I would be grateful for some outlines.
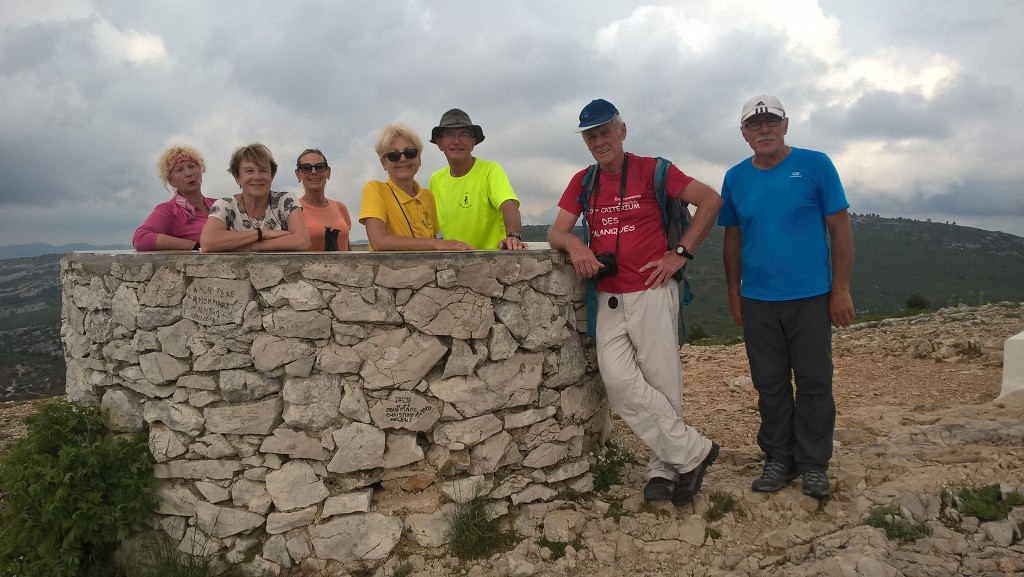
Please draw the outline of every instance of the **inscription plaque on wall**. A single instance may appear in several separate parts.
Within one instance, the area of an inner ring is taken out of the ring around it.
[[[208,326],[231,324],[240,324],[247,304],[252,298],[252,287],[248,280],[231,280],[208,278],[201,278],[193,281],[187,289],[183,304],[183,317]]]
[[[396,392],[371,407],[371,415],[375,424],[383,428],[399,428],[414,431],[429,431],[440,418],[440,411],[422,396],[413,393],[405,392]]]

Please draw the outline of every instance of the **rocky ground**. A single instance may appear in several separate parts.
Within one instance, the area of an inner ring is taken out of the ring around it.
[[[380,577],[391,576],[397,568],[410,567],[412,577],[447,575],[522,577],[576,575],[595,577],[716,576],[885,576],[1024,575],[1024,548],[1021,538],[1024,508],[1015,509],[1009,521],[984,523],[959,515],[943,489],[999,483],[1007,490],[1024,490],[1024,393],[1000,399],[1002,341],[1024,329],[1024,306],[1013,304],[946,310],[916,317],[860,324],[834,333],[835,391],[838,409],[835,452],[829,473],[834,495],[823,503],[802,494],[798,480],[777,494],[752,494],[748,484],[760,471],[760,454],[754,442],[759,419],[742,346],[684,347],[685,415],[689,422],[722,445],[722,454],[706,476],[703,492],[692,506],[645,505],[639,492],[643,485],[643,467],[629,467],[624,485],[579,500],[527,505],[513,524],[525,536],[513,550],[479,562],[461,563],[435,550],[406,550],[375,572]],[[883,531],[862,524],[873,507],[897,505],[904,519],[931,532],[928,537],[906,544],[888,540]],[[0,451],[25,431],[17,425],[32,403],[1,403],[0,408]],[[731,496],[737,507],[718,521],[706,521],[705,512],[723,496]],[[553,559],[550,549],[537,544],[542,539],[570,542],[564,557]],[[619,425],[619,436],[643,460],[642,446]],[[347,574],[323,571],[293,573],[306,575]]]

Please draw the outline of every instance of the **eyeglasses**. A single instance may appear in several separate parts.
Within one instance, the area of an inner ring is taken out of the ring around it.
[[[762,125],[772,128],[777,127],[782,123],[783,119],[781,118],[773,118],[760,121],[748,121],[743,124],[744,130],[752,131],[760,129]]]
[[[403,155],[408,159],[415,159],[418,155],[419,151],[415,148],[408,148],[403,151],[391,151],[384,154],[383,156],[392,162],[398,162]]]
[[[297,166],[298,170],[305,174],[310,174],[314,170],[318,173],[322,173],[330,168],[327,162],[321,162],[314,164],[306,163],[298,164]]]
[[[444,130],[441,135],[442,139],[453,139],[458,138],[464,140],[474,138],[474,134],[472,132],[465,130]]]

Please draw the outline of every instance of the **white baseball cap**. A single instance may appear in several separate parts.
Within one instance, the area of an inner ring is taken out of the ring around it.
[[[743,105],[741,115],[741,124],[754,115],[767,113],[776,115],[781,118],[785,118],[786,114],[783,106],[777,97],[769,95],[758,95],[746,101]]]

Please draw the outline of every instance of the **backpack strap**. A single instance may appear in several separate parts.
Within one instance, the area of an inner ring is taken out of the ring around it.
[[[663,230],[667,233],[672,225],[672,218],[668,205],[671,199],[667,197],[666,183],[668,169],[671,165],[670,161],[662,157],[657,157],[654,174],[654,190],[661,213]],[[675,278],[679,283],[678,339],[680,347],[686,341],[686,329],[684,317],[684,309],[692,300],[694,296],[690,289],[689,283],[684,274]],[[667,248],[674,249],[673,242],[669,239]],[[689,219],[684,219],[684,229]]]
[[[671,162],[662,157],[657,157],[654,173],[654,191],[661,213],[663,230],[669,230],[669,216],[667,208],[667,200],[666,184],[668,168],[671,166]],[[670,245],[669,248],[675,248]]]
[[[590,240],[589,227],[587,217],[592,199],[595,180],[597,174],[598,164],[591,164],[582,180],[582,185],[583,189],[581,195],[576,199],[583,207],[582,217],[582,222],[584,241],[589,247]]]
[[[592,198],[594,186],[594,180],[597,176],[597,164],[592,164],[587,171],[582,180],[583,191],[577,200],[583,206],[582,222],[584,242],[589,246],[590,238],[587,216]],[[592,337],[596,336],[597,293],[596,284],[592,279],[585,279],[585,296],[587,319],[587,334]]]

